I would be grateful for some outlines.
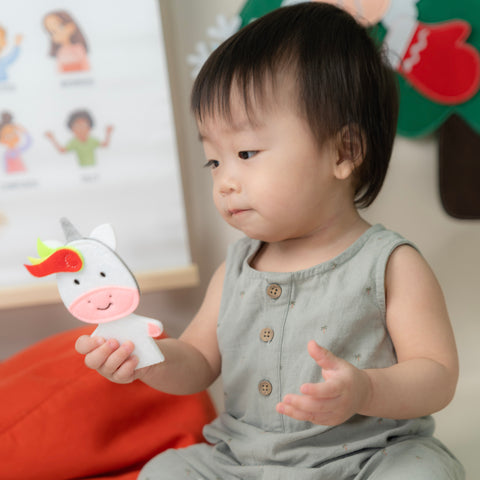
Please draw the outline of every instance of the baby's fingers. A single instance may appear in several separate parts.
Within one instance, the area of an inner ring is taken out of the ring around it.
[[[110,339],[102,344],[96,348],[87,353],[85,357],[85,365],[89,368],[93,369],[98,370],[103,367],[109,358],[119,347],[119,345],[117,341],[113,339]]]
[[[291,416],[288,412],[298,411],[307,412],[319,413],[321,414],[330,412],[336,408],[337,403],[337,399],[326,399],[320,400],[310,396],[289,394],[285,396],[283,400],[280,404],[283,408],[285,414]]]
[[[111,379],[117,383],[130,383],[136,379],[136,371],[135,369],[138,364],[138,357],[131,355],[123,362],[122,362],[112,375]]]
[[[338,398],[342,393],[342,385],[340,381],[330,380],[326,382],[316,383],[307,383],[302,385],[300,389],[301,393],[305,395],[309,395],[318,399],[326,400]]]
[[[83,335],[78,338],[75,344],[75,348],[77,352],[83,355],[86,355],[105,343],[104,339],[100,337],[92,337],[87,335]]]
[[[134,349],[133,343],[128,341],[121,345],[119,345],[117,341],[113,340],[109,340],[106,344],[111,344],[112,351],[105,360],[102,365],[97,368],[100,373],[105,376],[112,378],[116,375],[117,371],[129,360]]]
[[[300,421],[307,421],[312,423],[328,425],[335,407],[332,401],[320,402],[312,398],[293,395],[289,395],[285,397],[284,401],[277,405],[277,412]]]
[[[131,383],[135,378],[135,369],[138,363],[138,358],[132,355],[134,348],[133,343],[128,341],[121,345],[116,340],[112,339],[106,341],[102,339],[97,339],[96,346],[85,355],[85,365],[89,368],[96,370],[102,375],[112,381],[119,383]],[[94,341],[85,339],[79,340],[76,342],[80,344],[79,349],[88,351],[92,346]]]

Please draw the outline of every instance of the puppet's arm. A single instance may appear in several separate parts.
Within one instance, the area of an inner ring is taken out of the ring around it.
[[[148,318],[147,321],[148,335],[153,338],[156,338],[160,336],[163,332],[163,324],[159,321],[154,319]]]

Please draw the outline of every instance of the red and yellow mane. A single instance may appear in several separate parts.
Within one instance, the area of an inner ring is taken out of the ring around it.
[[[83,259],[79,251],[71,247],[64,246],[57,248],[52,248],[47,246],[39,239],[37,242],[37,250],[40,257],[39,259],[28,257],[32,264],[33,265],[24,265],[33,276],[42,277],[55,273],[66,272],[79,272],[83,267]]]

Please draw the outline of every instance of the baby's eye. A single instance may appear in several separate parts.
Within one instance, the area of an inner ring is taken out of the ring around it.
[[[239,151],[238,154],[239,158],[246,160],[251,158],[257,154],[259,152],[257,151]]]
[[[209,160],[204,166],[205,168],[209,168],[214,169],[218,167],[219,165],[219,161],[215,160]]]

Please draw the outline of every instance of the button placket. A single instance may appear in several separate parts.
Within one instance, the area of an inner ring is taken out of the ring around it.
[[[263,354],[263,361],[257,379],[257,395],[264,400],[259,404],[259,409],[270,408],[268,415],[270,425],[275,424],[277,429],[282,430],[282,419],[275,412],[274,407],[266,407],[281,400],[279,398],[281,388],[280,383],[280,364],[281,360],[280,355],[281,350],[283,325],[288,315],[290,294],[289,282],[279,281],[273,278],[264,284],[264,288],[265,308],[268,313],[263,320],[264,323],[259,325],[259,330],[257,330],[261,343],[266,349]]]

